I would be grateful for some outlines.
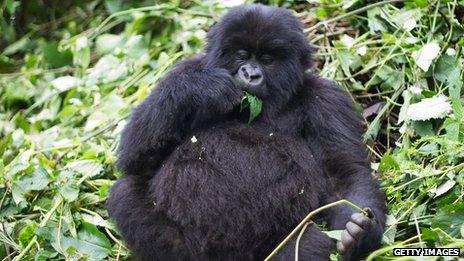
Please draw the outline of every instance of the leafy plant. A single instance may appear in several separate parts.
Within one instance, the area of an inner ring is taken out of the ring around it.
[[[202,49],[207,30],[231,4],[211,1],[167,1],[153,5],[154,1],[118,1],[108,0],[86,1],[23,1],[7,0],[0,3],[0,153],[0,258],[5,260],[130,259],[130,255],[107,213],[105,203],[110,187],[120,174],[114,168],[118,137],[132,108],[145,98],[161,77],[175,62]],[[464,247],[463,201],[464,193],[464,119],[463,109],[464,55],[464,1],[395,1],[325,1],[263,1],[272,4],[279,4],[293,10],[307,26],[305,30],[311,43],[317,47],[315,71],[322,76],[336,80],[345,89],[350,92],[367,124],[366,141],[371,152],[373,172],[381,181],[387,197],[389,213],[382,248],[372,254],[367,260],[392,258],[392,246]],[[246,93],[241,109],[249,108],[249,123],[260,114],[262,103],[255,97]]]

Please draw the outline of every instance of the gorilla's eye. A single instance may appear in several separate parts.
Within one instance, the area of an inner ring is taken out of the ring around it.
[[[268,64],[272,63],[274,60],[274,58],[270,55],[265,54],[261,56],[260,59],[263,63]]]
[[[247,60],[250,56],[249,52],[245,51],[247,50],[239,49],[241,50],[236,51],[235,55],[238,60]]]

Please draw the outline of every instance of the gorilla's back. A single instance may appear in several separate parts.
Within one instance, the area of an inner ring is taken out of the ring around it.
[[[236,249],[250,248],[263,251],[278,242],[268,242],[278,234],[286,235],[308,212],[320,205],[319,196],[324,186],[323,181],[314,177],[320,177],[321,171],[317,165],[310,150],[302,149],[302,141],[277,133],[271,133],[233,121],[217,125],[207,130],[199,131],[192,137],[179,146],[166,161],[152,181],[150,190],[156,207],[174,221],[183,227],[189,234],[184,235],[199,248],[211,253],[232,252]],[[228,250],[218,250],[218,246],[235,246]],[[275,231],[275,228],[286,228],[285,231]],[[227,239],[228,243],[220,241]],[[255,244],[262,241],[262,245]],[[258,225],[255,220],[260,220]]]

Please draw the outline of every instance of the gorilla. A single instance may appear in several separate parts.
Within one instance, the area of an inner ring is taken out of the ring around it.
[[[328,260],[332,249],[338,249],[345,260],[358,260],[379,246],[384,227],[386,209],[384,196],[377,181],[372,177],[367,152],[362,140],[363,124],[354,109],[352,99],[334,83],[310,72],[313,51],[302,31],[302,23],[287,10],[261,5],[244,5],[231,10],[209,32],[205,52],[180,62],[163,78],[152,92],[134,111],[122,134],[118,152],[118,168],[126,174],[113,185],[108,202],[109,215],[114,219],[124,239],[138,260],[263,260],[309,212],[326,204],[345,198],[361,207],[370,209],[369,218],[347,206],[340,206],[327,210],[315,219],[315,223],[325,223],[330,230],[343,230],[340,242],[334,242],[314,224],[308,227],[299,239],[298,250],[300,260]],[[248,124],[248,114],[239,111],[244,90],[262,99],[262,111],[254,121]],[[296,239],[292,240],[275,256],[274,260],[294,260]]]

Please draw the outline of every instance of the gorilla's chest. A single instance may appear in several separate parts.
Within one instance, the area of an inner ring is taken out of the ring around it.
[[[189,139],[177,148],[176,152],[173,155],[172,160],[178,161],[189,162],[196,164],[200,162],[211,166],[219,171],[218,175],[225,175],[225,178],[237,178],[252,181],[257,177],[262,182],[267,181],[271,182],[282,177],[290,169],[300,172],[310,172],[315,166],[312,152],[303,138],[288,133],[284,133],[263,128],[258,128],[244,124],[238,125],[235,123],[230,125],[226,124],[217,126],[207,130],[197,132]]]

